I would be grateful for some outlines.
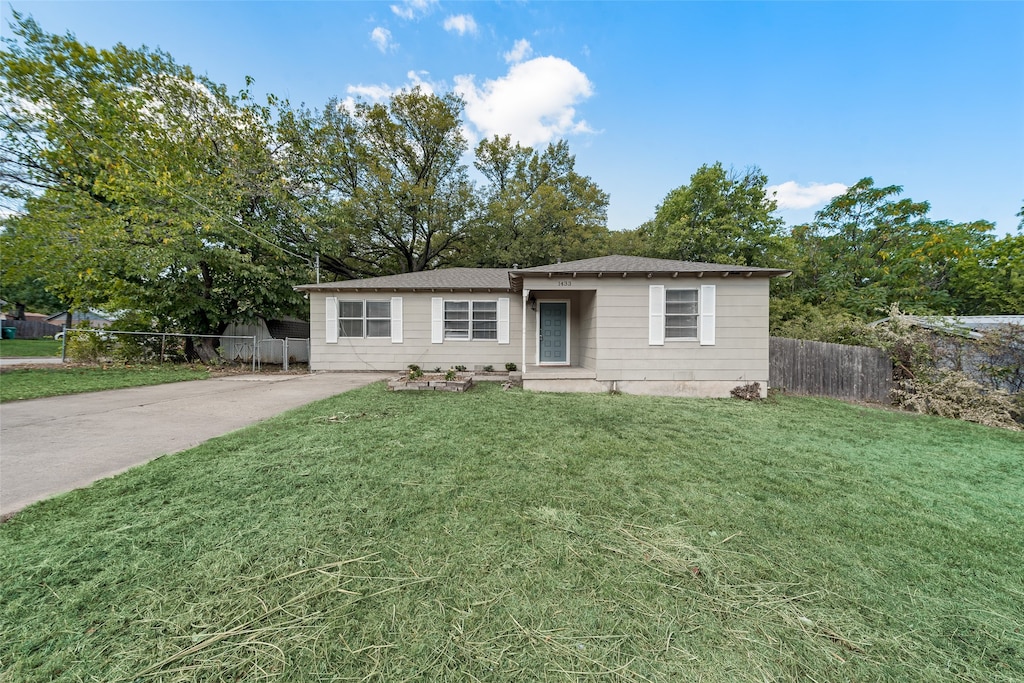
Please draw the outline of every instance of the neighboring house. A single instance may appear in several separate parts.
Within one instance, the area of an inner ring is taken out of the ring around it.
[[[724,397],[736,386],[759,381],[763,395],[767,391],[769,278],[790,274],[784,270],[620,256],[609,256],[524,269],[485,269],[455,268],[295,287],[309,296],[311,316],[311,371],[352,370],[401,371],[414,363],[427,371],[459,365],[478,370],[489,364],[499,370],[514,362],[522,372],[524,388],[551,391],[617,391],[642,394]]]
[[[112,321],[98,314],[91,311],[73,312],[71,327],[78,327],[85,321],[90,327],[100,329],[105,328],[112,324]],[[60,326],[65,326],[68,312],[64,311],[59,313],[46,317],[46,322],[53,325]]]
[[[932,330],[938,332],[974,339],[982,339],[987,331],[1009,325],[1024,326],[1024,315],[990,315],[968,316],[932,316],[900,315],[898,321],[911,326]],[[874,327],[892,320],[889,316],[869,324]]]

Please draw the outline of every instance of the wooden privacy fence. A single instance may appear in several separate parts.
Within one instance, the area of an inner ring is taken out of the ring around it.
[[[62,330],[62,326],[53,325],[45,322],[32,320],[17,320],[7,319],[2,322],[2,327],[13,327],[17,329],[17,338],[31,339],[46,338],[51,338]]]
[[[891,401],[893,365],[888,353],[880,349],[785,338],[771,337],[769,345],[769,386],[791,393],[887,403]]]

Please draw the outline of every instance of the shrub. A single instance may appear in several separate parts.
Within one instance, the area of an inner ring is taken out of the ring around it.
[[[507,362],[505,365],[505,369],[510,372],[515,372],[517,369],[517,364],[514,362]]]
[[[494,370],[494,366],[492,365],[487,365],[483,366],[483,371],[486,372],[493,372]]]
[[[457,370],[454,368],[450,368],[445,374],[445,381],[454,381],[457,377]]]
[[[76,362],[89,363],[98,363],[111,357],[114,344],[110,335],[93,329],[86,323],[82,323],[78,328],[67,330],[65,334],[65,351],[68,358]]]
[[[409,364],[408,367],[408,379],[413,380],[417,379],[423,376],[423,372],[421,368],[416,364]]]

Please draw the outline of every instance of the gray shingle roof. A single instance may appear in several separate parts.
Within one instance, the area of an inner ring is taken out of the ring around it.
[[[521,291],[523,277],[536,274],[566,274],[579,275],[605,273],[656,274],[693,273],[726,273],[755,275],[769,277],[788,275],[791,271],[747,266],[692,262],[614,255],[522,269],[451,268],[328,283],[300,285],[294,288],[301,291],[382,290],[484,290]]]
[[[612,255],[516,270],[515,274],[548,273],[677,273],[721,272],[738,273],[755,273],[767,276],[789,274],[787,270],[734,265],[681,261],[631,256]]]
[[[468,290],[484,289],[512,291],[508,269],[463,268],[449,268],[328,283],[302,285],[294,288],[300,291],[330,291],[371,289],[412,290],[448,289]]]

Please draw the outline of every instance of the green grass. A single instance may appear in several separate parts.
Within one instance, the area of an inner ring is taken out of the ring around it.
[[[64,367],[11,369],[0,374],[0,402],[150,385],[208,378],[208,370],[188,366],[160,365],[154,366]]]
[[[53,339],[17,339],[0,339],[0,357],[10,358],[21,357],[46,357],[59,356],[61,352],[61,342]]]
[[[1024,681],[1024,436],[970,424],[858,407],[827,400],[787,398],[761,403],[600,395],[547,395],[481,386],[465,394],[385,392],[379,384],[308,406],[75,492],[29,507],[0,528],[0,681],[335,681]]]

